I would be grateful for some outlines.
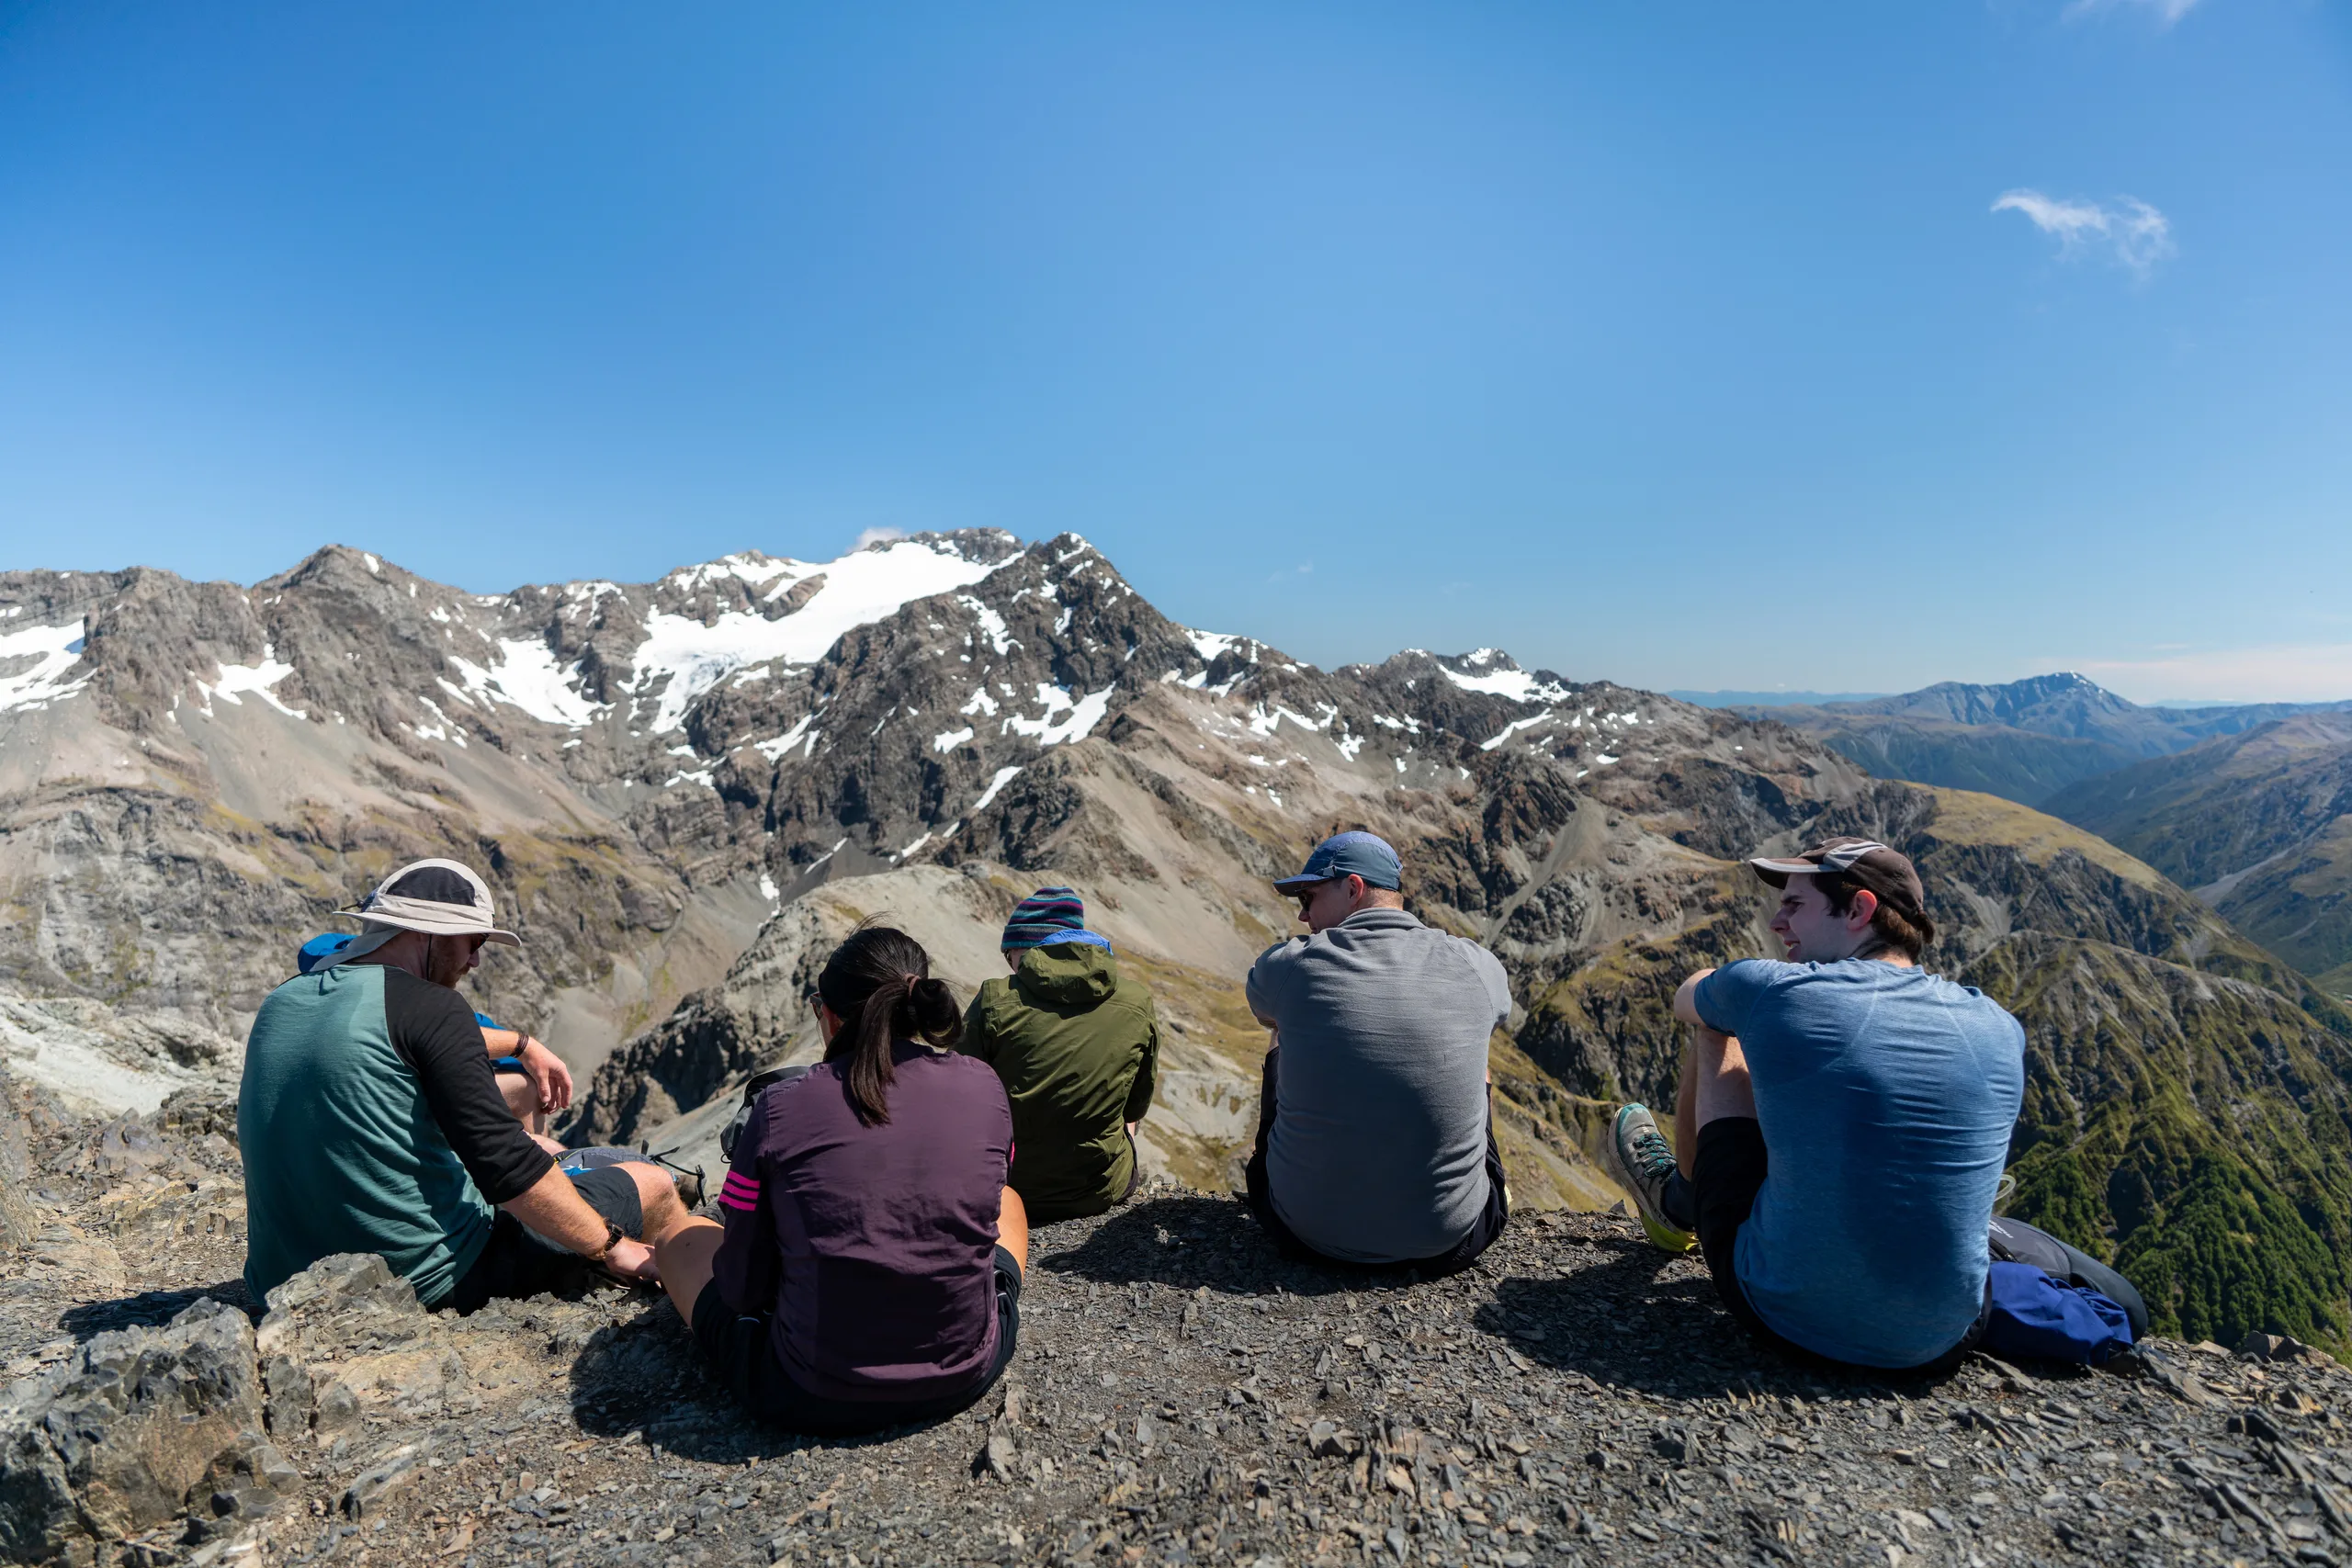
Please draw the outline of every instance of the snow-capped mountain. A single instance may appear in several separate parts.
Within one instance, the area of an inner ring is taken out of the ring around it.
[[[1047,880],[1079,886],[1094,922],[1150,980],[1170,1030],[1168,1086],[1147,1130],[1148,1163],[1210,1184],[1249,1124],[1262,1037],[1237,995],[1250,959],[1295,926],[1269,885],[1335,828],[1370,826],[1404,852],[1413,908],[1501,954],[1521,1005],[1494,1058],[1505,1150],[1521,1201],[1601,1202],[1611,1191],[1584,1152],[1610,1100],[1668,1093],[1680,1043],[1667,1001],[1690,967],[1770,950],[1743,856],[1838,829],[1896,842],[1922,863],[1944,931],[1936,964],[2012,1001],[2035,1040],[2034,1089],[2019,1135],[2022,1212],[2137,1193],[2079,1239],[2161,1261],[2199,1202],[2198,1158],[2235,1162],[2284,1216],[2352,1214],[2352,1178],[2246,1129],[2300,1126],[2313,1095],[2352,1116],[2352,1021],[2157,874],[2097,839],[2002,800],[1883,781],[1786,724],[1520,666],[1495,649],[1319,671],[1249,637],[1172,623],[1074,535],[1029,545],[987,531],[898,539],[821,563],[744,552],[640,584],[575,582],[475,596],[340,547],[250,588],[131,571],[0,575],[0,1046],[17,1069],[91,1102],[151,1103],[176,1082],[232,1070],[246,1016],[290,967],[292,947],[402,859],[451,852],[482,868],[529,945],[486,964],[474,987],[489,1011],[548,1037],[587,1075],[582,1135],[684,1138],[745,1071],[806,1044],[800,994],[827,945],[856,919],[885,912],[923,937],[951,981],[972,986],[996,968],[995,929],[1014,898]],[[2262,1252],[2341,1270],[2351,1222]],[[2178,1124],[2166,1108],[2212,1091],[2278,1112]],[[2168,1150],[2162,1169],[2132,1165],[2141,1147]]]

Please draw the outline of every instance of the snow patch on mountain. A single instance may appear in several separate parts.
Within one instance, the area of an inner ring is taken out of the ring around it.
[[[13,674],[0,673],[0,712],[40,706],[74,695],[87,681],[66,682],[62,677],[81,658],[86,628],[85,619],[53,626],[33,626],[0,635],[0,672],[21,660],[32,660],[28,667]]]
[[[584,696],[577,688],[578,668],[559,666],[552,651],[541,641],[512,638],[497,644],[502,662],[489,670],[452,654],[447,661],[460,671],[468,696],[505,703],[546,724],[580,729],[593,723],[605,709]]]
[[[814,663],[850,630],[882,620],[914,600],[969,586],[997,570],[994,564],[967,558],[949,542],[908,541],[860,551],[818,568],[792,560],[770,563],[793,579],[782,590],[821,571],[825,582],[799,610],[774,620],[738,611],[719,615],[710,625],[676,614],[655,614],[646,623],[647,636],[635,653],[634,692],[645,693],[665,677],[651,730],[662,734],[679,728],[692,700],[745,665],[780,660],[792,664]]]
[[[1213,661],[1225,652],[1249,639],[1234,635],[1219,634],[1186,628],[1185,635],[1204,661]]]
[[[976,815],[990,804],[1003,787],[1023,771],[1022,765],[1013,765],[999,769],[989,784],[971,808],[972,814]]]
[[[293,665],[276,659],[274,649],[266,645],[262,661],[251,666],[220,664],[216,682],[197,682],[201,697],[200,711],[208,717],[213,716],[215,697],[241,706],[243,695],[254,695],[282,714],[299,718],[307,716],[280,701],[272,688],[296,671]]]
[[[1041,682],[1036,686],[1036,700],[1046,709],[1038,720],[1009,716],[1001,723],[1001,733],[1018,733],[1035,738],[1043,747],[1084,739],[1106,714],[1115,684],[1075,698],[1068,689]],[[1056,716],[1067,708],[1069,716],[1057,721]]]
[[[1467,673],[1441,663],[1440,670],[1452,683],[1465,691],[1498,696],[1520,703],[1551,703],[1566,699],[1570,693],[1556,682],[1540,681],[1534,674],[1513,668],[1494,669],[1483,673]],[[1509,664],[1508,657],[1494,649],[1478,649],[1458,660],[1479,671],[1495,664]]]
[[[1556,716],[1547,710],[1532,716],[1512,721],[1496,735],[1480,743],[1480,750],[1492,751],[1508,742],[1513,734],[1540,724],[1554,721]]]
[[[1016,640],[1011,637],[1007,623],[995,608],[969,594],[959,595],[959,603],[970,612],[997,654],[1005,655],[1014,644]]]

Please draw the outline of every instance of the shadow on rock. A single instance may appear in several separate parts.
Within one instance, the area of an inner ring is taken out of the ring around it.
[[[1286,1258],[1238,1199],[1187,1193],[1144,1198],[1106,1218],[1077,1246],[1054,1251],[1055,1226],[1039,1226],[1033,1234],[1033,1267],[1096,1282],[1131,1285],[1148,1283],[1184,1289],[1206,1288],[1226,1294],[1261,1295],[1280,1291],[1308,1297],[1408,1287],[1419,1280],[1410,1269],[1359,1267],[1329,1263],[1310,1257]]]
[[[59,1326],[81,1341],[100,1333],[129,1328],[160,1326],[170,1322],[187,1307],[202,1300],[219,1301],[251,1316],[255,1311],[242,1280],[231,1280],[202,1287],[143,1292],[134,1295],[71,1306],[59,1315]]]
[[[756,1422],[707,1369],[686,1326],[667,1303],[655,1303],[624,1322],[598,1328],[587,1337],[573,1361],[570,1381],[573,1416],[582,1432],[593,1436],[623,1438],[640,1434],[649,1447],[693,1461],[733,1465],[809,1448],[846,1449],[885,1445],[940,1421],[897,1427],[853,1438],[820,1438],[776,1429]],[[997,1394],[993,1387],[975,1407],[989,1408]],[[941,1421],[965,1419],[962,1413]]]
[[[1712,1278],[1694,1254],[1670,1258],[1638,1239],[1605,1237],[1588,1245],[1600,1257],[1561,1279],[1510,1278],[1497,1282],[1495,1299],[1476,1313],[1476,1326],[1508,1337],[1520,1357],[1602,1383],[1676,1398],[1714,1397],[1731,1389],[1809,1397],[1899,1390],[1913,1398],[1942,1381],[1850,1369],[1791,1357],[1755,1341],[1724,1308]]]

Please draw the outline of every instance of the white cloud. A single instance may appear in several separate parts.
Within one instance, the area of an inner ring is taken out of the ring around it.
[[[853,552],[865,549],[872,546],[892,542],[908,536],[903,529],[885,526],[865,528],[857,535],[852,547]]]
[[[2096,12],[2129,8],[2154,13],[2160,28],[2168,28],[2175,24],[2198,4],[2199,0],[2070,0],[2063,14],[2065,19],[2072,20]]]
[[[2267,646],[2171,654],[2145,660],[2098,660],[2052,663],[2049,668],[2071,668],[2133,701],[2144,704],[2170,699],[2243,701],[2325,702],[2352,698],[2352,643]]]
[[[2018,211],[2041,230],[2058,238],[2062,259],[2102,252],[2140,277],[2147,276],[2156,263],[2175,254],[2168,219],[2153,206],[2130,196],[2116,197],[2112,205],[2052,197],[2035,189],[2020,188],[2004,193],[1990,208],[1992,212]]]

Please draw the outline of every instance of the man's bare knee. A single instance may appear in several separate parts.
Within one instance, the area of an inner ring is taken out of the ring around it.
[[[502,1073],[495,1077],[503,1101],[511,1111],[528,1127],[538,1110],[538,1097],[536,1089],[527,1077],[520,1074]]]
[[[689,1218],[676,1190],[674,1179],[662,1167],[632,1160],[617,1168],[628,1173],[638,1188],[642,1217],[640,1240],[653,1244],[679,1227]]]

